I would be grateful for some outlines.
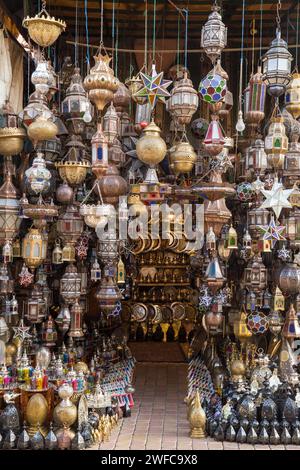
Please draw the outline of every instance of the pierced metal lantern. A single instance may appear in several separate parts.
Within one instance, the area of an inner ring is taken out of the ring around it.
[[[54,119],[53,114],[48,107],[46,97],[40,92],[36,91],[31,94],[29,98],[28,103],[24,109],[19,113],[19,117],[22,122],[26,128],[39,116],[43,115],[49,119]]]
[[[106,112],[103,118],[103,132],[106,137],[107,137],[108,143],[110,146],[118,135],[119,131],[120,121],[118,115],[114,106],[112,102]]]
[[[290,82],[288,86],[287,87],[285,97],[285,103],[287,111],[292,114],[292,116],[297,120],[300,115],[300,74],[298,73],[294,73]]]
[[[174,88],[172,89],[171,96],[168,100],[166,107],[175,122],[181,125],[183,124],[188,125],[191,121],[192,117],[197,110],[199,104],[199,100],[197,92],[193,87],[193,83],[188,77],[185,71],[184,77],[180,80],[175,82]]]
[[[21,221],[19,217],[19,208],[20,204],[17,195],[17,191],[12,182],[12,178],[10,172],[6,172],[4,179],[4,182],[0,189],[0,244],[3,245],[8,240],[12,240],[16,235],[18,231]]]
[[[267,155],[265,149],[264,143],[262,139],[257,139],[254,143],[248,150],[246,154],[245,163],[245,170],[252,170],[256,173],[263,175],[267,167]]]
[[[53,81],[53,77],[49,69],[47,61],[42,59],[38,61],[35,71],[32,73],[31,77],[31,81],[37,91],[46,96],[49,91],[50,87]]]
[[[10,278],[7,266],[6,264],[1,264],[0,267],[0,295],[3,296],[7,296],[7,295],[12,293],[13,292],[14,284],[14,280]]]
[[[257,73],[252,76],[250,80],[249,87],[249,94],[246,103],[245,118],[245,122],[251,127],[256,127],[263,120],[265,115],[264,111],[266,94],[266,85],[263,80],[263,76],[261,72],[261,67],[258,67]]]
[[[71,309],[71,321],[70,328],[68,334],[68,336],[75,338],[79,338],[84,336],[84,334],[82,328],[82,320],[83,312],[82,308],[78,302],[78,299],[74,304]]]
[[[80,298],[81,292],[81,277],[77,270],[76,266],[73,264],[69,264],[66,269],[65,273],[62,277],[60,281],[60,294],[66,304],[74,304]]]
[[[295,207],[294,207],[292,211],[289,212],[289,216],[284,219],[283,218],[283,223],[286,227],[286,234],[290,242],[290,246],[295,249],[300,247],[300,209]]]
[[[125,162],[125,153],[123,152],[122,145],[119,139],[115,138],[112,144],[109,148],[108,151],[109,161],[116,165],[118,167]]]
[[[47,254],[47,244],[48,246],[47,234],[43,233],[37,228],[31,228],[25,236],[23,240],[22,247],[22,256],[24,260],[27,267],[34,269],[41,265],[46,258]]]
[[[244,272],[244,286],[251,290],[255,292],[259,292],[267,287],[267,270],[263,263],[260,255],[255,255],[246,268]]]
[[[77,240],[83,231],[84,223],[82,218],[79,212],[79,208],[75,205],[71,204],[73,205],[68,205],[64,213],[60,215],[57,221],[57,233],[66,243],[75,244]]]
[[[101,123],[98,123],[97,127],[97,131],[94,135],[91,141],[92,151],[92,170],[96,177],[98,178],[102,176],[108,165],[108,140],[102,129]]]
[[[61,140],[57,137],[55,137],[52,139],[46,140],[38,143],[37,148],[37,152],[43,154],[45,158],[47,164],[51,164],[53,162],[60,156],[62,148]]]
[[[273,96],[278,97],[284,93],[291,79],[291,68],[292,56],[288,49],[288,45],[281,37],[281,31],[277,29],[276,37],[272,42],[270,48],[262,58],[263,68],[263,79],[267,86],[268,93]]]
[[[282,169],[284,164],[285,155],[288,150],[288,139],[285,132],[284,118],[280,116],[281,117],[275,117],[271,119],[271,123],[268,130],[268,133],[265,139],[265,150],[267,154],[267,159],[269,167],[277,169]]]
[[[259,238],[261,232],[259,231],[258,226],[264,226],[268,225],[269,221],[269,217],[270,213],[267,209],[261,209],[259,203],[259,205],[253,208],[248,212],[249,230],[250,233],[253,239],[255,239]]]
[[[209,16],[208,20],[202,28],[201,37],[201,46],[205,52],[212,62],[214,64],[217,58],[219,58],[223,50],[227,44],[227,29],[222,21],[222,17],[220,13],[220,7],[216,5],[212,5],[212,12]]]
[[[36,194],[40,194],[45,193],[49,189],[51,177],[51,172],[47,169],[45,160],[42,154],[38,153],[34,159],[31,167],[25,172],[25,176],[29,185],[31,190]]]
[[[7,100],[3,107],[0,111],[0,154],[6,157],[6,156],[17,155],[22,151],[26,134],[25,130],[20,126],[19,119],[13,110],[9,102]]]
[[[60,162],[56,162],[55,165],[58,170],[60,176],[62,180],[68,183],[71,187],[75,187],[81,185],[85,179],[87,175],[88,169],[90,168],[90,164],[85,158],[85,147],[80,138],[73,134],[71,139],[66,145],[67,151],[65,155]]]
[[[114,310],[118,301],[122,300],[122,295],[116,283],[114,278],[111,276],[105,276],[101,281],[101,285],[99,290],[96,295],[96,296],[99,301],[99,305],[102,312],[108,315],[112,313]]]
[[[93,108],[88,98],[83,86],[82,79],[80,73],[80,69],[76,67],[72,76],[70,85],[67,89],[65,98],[61,106],[61,110],[62,114],[66,120],[69,130],[73,134],[82,134],[84,131],[86,123],[89,119],[89,116],[92,120]]]
[[[37,324],[41,323],[44,319],[46,314],[46,303],[38,284],[34,284],[34,286],[30,296],[26,304],[27,308],[26,309],[26,318],[29,322],[33,324]]]
[[[291,141],[289,145],[289,149],[285,156],[284,163],[284,168],[283,173],[284,181],[287,186],[292,186],[299,181],[300,169],[300,143]]]
[[[210,290],[214,293],[216,293],[223,285],[226,280],[226,279],[223,275],[219,262],[218,258],[219,257],[215,256],[210,261],[207,267],[206,272],[204,278],[204,280],[207,284]]]

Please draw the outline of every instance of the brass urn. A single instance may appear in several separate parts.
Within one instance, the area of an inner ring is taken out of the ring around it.
[[[65,426],[69,427],[73,425],[77,418],[77,409],[70,399],[73,394],[73,388],[65,382],[58,390],[59,397],[61,398],[61,402],[54,408],[53,415],[54,422],[61,427]]]
[[[191,429],[190,436],[192,438],[204,438],[205,436],[206,415],[201,405],[199,391],[197,390],[194,401],[192,403],[191,408],[189,414],[189,420]]]
[[[3,107],[0,111],[0,154],[4,156],[4,157],[16,155],[22,151],[26,134],[25,130],[19,126],[19,120],[17,116],[14,112],[9,102],[7,100]]]

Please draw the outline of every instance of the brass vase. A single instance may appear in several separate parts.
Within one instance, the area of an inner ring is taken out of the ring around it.
[[[191,409],[189,415],[189,420],[191,429],[190,436],[192,438],[204,438],[205,436],[205,432],[206,416],[204,411],[201,405],[199,391],[197,391],[195,397],[195,399],[191,407]]]

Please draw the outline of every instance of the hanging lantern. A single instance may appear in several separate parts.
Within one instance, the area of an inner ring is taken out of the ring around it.
[[[83,310],[82,312],[82,308],[79,304],[77,299],[71,309],[71,319],[70,328],[68,334],[68,336],[72,337],[77,338],[83,337],[84,335],[82,328],[82,316]]]
[[[62,257],[63,253],[62,249],[59,242],[57,241],[56,240],[54,251],[53,249],[52,256],[52,263],[56,265],[59,265],[63,263]]]
[[[137,133],[140,134],[145,127],[150,124],[152,112],[152,108],[151,103],[147,102],[142,104],[138,103],[137,102],[135,116],[134,124],[135,122],[134,128]]]
[[[227,91],[227,80],[220,75],[217,74],[213,71],[208,74],[199,84],[199,93],[202,100],[207,103],[211,106],[214,112],[218,112],[218,110],[222,107],[222,103],[225,98]]]
[[[110,146],[114,141],[114,139],[118,136],[119,132],[119,126],[120,124],[118,115],[113,104],[114,103],[111,103],[106,112],[103,119],[103,132],[107,139]]]
[[[279,277],[278,284],[280,288],[285,295],[291,295],[298,294],[300,289],[300,267],[295,263],[288,263],[280,272]]]
[[[167,147],[165,142],[160,136],[161,131],[158,126],[157,127],[153,120],[144,130],[142,137],[137,141],[136,148],[137,156],[144,164],[149,165],[152,169],[163,160],[165,156],[167,151]]]
[[[216,236],[214,232],[212,227],[210,227],[209,230],[206,235],[206,249],[211,251],[215,251],[216,249]]]
[[[76,252],[74,244],[68,243],[63,247],[62,254],[62,261],[65,262],[75,262],[76,260]]]
[[[61,333],[65,334],[69,329],[71,321],[71,315],[68,306],[64,305],[63,305],[60,310],[58,315],[55,320],[56,323],[58,327],[58,329]]]
[[[76,266],[73,264],[69,264],[66,269],[65,273],[62,277],[60,281],[60,294],[66,304],[72,304],[76,302],[80,298],[81,292],[81,277],[77,270]]]
[[[3,260],[5,264],[13,262],[13,253],[12,244],[10,240],[9,240],[5,242],[5,243],[2,250],[2,254]]]
[[[285,299],[281,291],[277,285],[276,288],[274,296],[274,310],[277,311],[284,311],[285,309]]]
[[[287,186],[292,186],[299,181],[300,167],[300,143],[296,141],[292,141],[289,145],[289,149],[285,156],[284,163],[284,168],[283,173],[284,181]]]
[[[212,120],[209,125],[205,138],[203,142],[205,149],[210,156],[216,156],[222,151],[225,141],[217,116],[213,115]]]
[[[44,48],[51,46],[58,38],[62,32],[64,32],[66,28],[66,23],[61,20],[57,20],[49,15],[45,8],[46,2],[44,2],[44,5],[41,11],[34,17],[26,17],[23,21],[23,27],[27,28],[30,38],[40,46]]]
[[[45,95],[49,92],[50,87],[52,83],[53,77],[50,72],[48,67],[48,63],[47,61],[42,59],[38,61],[37,65],[35,70],[31,76],[31,81],[37,91]]]
[[[287,218],[283,220],[283,223],[286,227],[286,233],[287,237],[290,241],[290,243],[291,247],[295,248],[299,246],[300,244],[300,212],[299,208],[293,208],[293,209],[289,214]]]
[[[42,342],[45,346],[50,348],[56,345],[57,339],[57,332],[55,328],[54,321],[51,315],[49,315],[46,321],[43,325],[42,330]]]
[[[222,21],[222,17],[220,13],[220,7],[215,4],[212,7],[212,12],[209,16],[208,20],[202,28],[201,37],[201,46],[213,64],[221,56],[222,50],[226,47],[227,43],[227,29]]]
[[[43,115],[39,115],[28,127],[27,132],[28,136],[35,146],[41,141],[53,139],[57,135],[58,131],[57,125],[49,119]]]
[[[268,165],[272,168],[279,169],[283,169],[285,155],[288,149],[288,139],[285,132],[284,119],[281,117],[276,117],[271,119],[271,123],[268,130],[268,134],[265,139],[265,149],[267,156]]]
[[[231,250],[238,249],[238,238],[236,230],[234,229],[232,225],[231,225],[227,234],[226,239],[226,248],[230,249]]]
[[[106,170],[108,165],[108,140],[103,131],[101,123],[97,123],[97,132],[93,137],[91,141],[92,151],[92,170],[96,177],[100,178]]]
[[[206,272],[204,278],[204,280],[213,293],[216,293],[223,285],[226,280],[227,279],[223,276],[219,261],[217,256],[214,256],[210,261],[207,267]]]
[[[170,166],[176,175],[187,173],[189,173],[193,170],[195,163],[197,159],[197,156],[191,144],[187,141],[185,142],[183,141],[176,145],[171,153],[169,157],[170,161]]]
[[[108,158],[111,163],[115,164],[118,168],[123,164],[125,163],[125,153],[123,152],[122,145],[119,139],[115,138],[112,144],[109,148],[108,153]]]
[[[128,89],[123,82],[119,82],[119,86],[115,94],[114,93],[113,103],[115,107],[118,114],[125,112],[129,107],[131,99],[131,95]]]
[[[111,276],[105,276],[101,281],[101,285],[96,295],[97,299],[99,300],[99,304],[101,311],[107,315],[111,314],[115,309],[117,302],[121,300],[122,298],[121,292],[115,282],[114,278]]]
[[[217,200],[204,200],[204,219],[205,231],[208,231],[211,226],[215,234],[219,238],[223,225],[228,223],[232,216],[231,212],[229,210],[226,205],[225,198],[221,198]]]
[[[34,193],[39,194],[46,193],[50,186],[51,173],[46,167],[46,163],[41,153],[37,153],[37,155],[34,159],[32,165],[25,173],[30,188]]]
[[[42,322],[46,314],[46,303],[40,290],[38,284],[34,284],[33,289],[29,298],[26,304],[27,305],[26,312],[26,318],[30,323],[34,324],[38,324]]]
[[[58,187],[56,191],[56,198],[59,203],[64,204],[70,204],[73,200],[74,196],[74,192],[72,188],[65,182],[58,186]]]
[[[248,230],[247,229],[243,237],[243,248],[247,250],[251,250],[252,248],[252,240],[250,234]]]
[[[66,96],[62,103],[61,108],[62,114],[66,120],[70,133],[77,135],[83,134],[86,124],[92,120],[93,108],[89,100],[83,87],[82,79],[80,73],[80,69],[76,67],[72,76],[70,85],[66,91]]]
[[[96,258],[92,266],[91,271],[91,280],[92,282],[96,282],[101,279],[101,269],[99,263],[97,259]]]
[[[75,244],[83,231],[84,225],[82,217],[80,216],[78,207],[72,204],[67,206],[65,212],[60,215],[57,221],[57,232],[59,236],[67,243],[75,245]]]
[[[267,226],[269,222],[269,211],[266,209],[261,209],[259,205],[250,210],[248,213],[249,230],[252,237],[255,239],[259,238],[260,234],[259,226]]]
[[[27,129],[29,125],[33,123],[38,117],[43,116],[49,120],[54,120],[54,115],[49,109],[47,103],[47,98],[41,93],[36,91],[31,94],[29,98],[28,103],[24,109],[19,113],[19,117],[22,122]]]
[[[172,90],[171,95],[167,102],[167,109],[175,122],[181,125],[188,125],[191,121],[192,117],[198,108],[199,102],[197,91],[193,88],[193,84],[191,80],[187,77],[187,72],[184,73],[184,78],[176,82]]]
[[[136,93],[143,87],[143,83],[139,75],[131,77],[125,80],[125,83],[128,88],[132,98],[136,103],[141,104],[145,103],[146,99],[145,97],[137,96]]]
[[[255,255],[246,268],[244,272],[244,285],[249,289],[255,292],[259,292],[266,288],[267,284],[267,270],[263,263],[260,255]]]
[[[46,258],[47,254],[47,236],[41,233],[39,229],[31,228],[24,238],[22,245],[22,256],[26,264],[30,269],[34,269],[41,265]]]
[[[7,295],[12,293],[13,292],[14,284],[14,280],[10,278],[7,266],[6,264],[1,264],[0,267],[0,295],[3,296],[7,296]]]
[[[12,178],[9,171],[4,174],[4,182],[0,189],[0,245],[2,245],[8,240],[12,240],[17,234],[21,221],[19,217],[19,201],[17,198],[17,192],[12,182]]]
[[[299,73],[295,73],[292,75],[292,79],[287,87],[285,97],[285,103],[287,111],[291,113],[296,120],[300,115],[300,75]]]
[[[272,42],[270,48],[262,58],[263,68],[263,80],[267,86],[268,93],[273,96],[278,97],[284,93],[291,79],[291,68],[292,56],[288,49],[287,43],[281,38],[281,31],[277,28],[276,37]]]
[[[256,139],[254,143],[248,150],[246,154],[245,165],[245,170],[254,170],[255,173],[259,172],[259,174],[263,175],[267,167],[267,155],[265,151],[265,147],[263,139]]]
[[[282,330],[282,336],[288,340],[292,340],[296,338],[300,338],[300,327],[298,318],[294,307],[291,303],[291,305],[286,315],[284,323]]]
[[[67,151],[65,155],[60,162],[55,163],[55,166],[58,170],[60,176],[63,181],[67,182],[70,186],[75,187],[81,185],[84,181],[87,175],[88,170],[91,166],[89,162],[85,159],[85,147],[81,140],[81,138],[75,135],[73,135],[70,141],[66,145]]]
[[[22,150],[24,145],[24,141],[26,137],[26,133],[24,129],[20,127],[19,120],[16,114],[14,114],[12,107],[8,101],[6,101],[3,107],[0,111],[0,154],[5,157],[19,154]]]
[[[259,65],[257,73],[252,76],[250,80],[249,89],[249,96],[247,100],[246,110],[245,115],[245,122],[251,127],[256,128],[264,118],[265,114],[264,112],[266,93],[266,85],[263,80],[263,77],[261,72],[261,68]]]
[[[94,58],[95,60],[95,65],[90,71],[89,75],[85,78],[84,83],[84,87],[88,94],[89,98],[95,105],[99,112],[103,110],[107,104],[113,100],[114,94],[118,89],[119,85],[119,81],[114,75],[114,71],[108,66],[112,58],[107,55],[102,55],[100,51]]]
[[[47,164],[50,165],[60,156],[62,149],[62,145],[61,140],[57,137],[53,137],[55,138],[43,141],[42,141],[38,143],[36,148],[37,152],[43,154]]]
[[[100,193],[102,197],[104,204],[116,204],[119,202],[119,198],[127,194],[128,186],[126,180],[120,175],[119,171],[115,165],[109,164],[105,173],[101,178],[97,180],[97,186],[95,189],[96,194],[98,194],[98,188],[100,189]]]

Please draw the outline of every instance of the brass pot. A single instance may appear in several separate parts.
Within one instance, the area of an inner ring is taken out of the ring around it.
[[[30,124],[27,130],[28,136],[33,143],[36,143],[40,141],[51,140],[57,135],[58,131],[57,125],[40,115],[35,121]]]
[[[4,156],[10,156],[19,154],[23,150],[24,140],[26,137],[26,133],[24,129],[11,127],[9,128],[0,128],[0,154]]]
[[[77,418],[77,410],[76,406],[72,403],[70,399],[73,394],[73,390],[71,386],[66,383],[60,387],[58,392],[61,399],[62,399],[60,403],[54,408],[53,414],[53,418],[56,424],[60,426],[66,426],[70,427],[74,424]]]

